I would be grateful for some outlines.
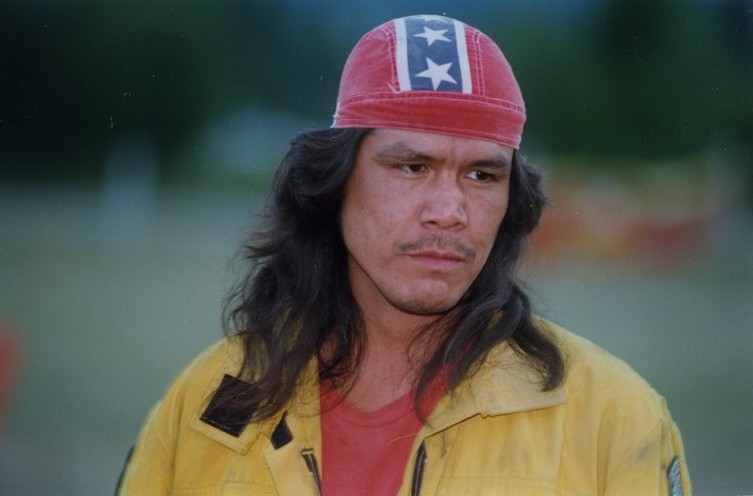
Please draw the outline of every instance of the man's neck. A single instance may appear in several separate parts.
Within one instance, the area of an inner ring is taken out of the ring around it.
[[[362,361],[358,365],[357,370],[348,390],[344,392],[346,401],[365,411],[374,411],[398,399],[411,391],[425,363],[431,356],[434,350],[429,338],[431,332],[427,327],[436,322],[437,318],[404,319],[391,325],[385,325],[384,318],[376,321],[364,316],[364,322],[367,339]]]

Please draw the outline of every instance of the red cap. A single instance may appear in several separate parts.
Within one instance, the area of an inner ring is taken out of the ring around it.
[[[349,55],[342,74],[333,128],[360,127],[391,128],[434,132],[493,141],[515,149],[519,148],[525,119],[525,108],[521,93],[510,66],[498,46],[485,33],[456,20],[440,16],[419,15],[396,19],[381,25],[364,35]]]

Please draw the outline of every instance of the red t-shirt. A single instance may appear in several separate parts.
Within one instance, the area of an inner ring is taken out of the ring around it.
[[[321,392],[322,404],[321,429],[322,433],[322,491],[325,496],[352,495],[393,495],[397,493],[402,483],[403,476],[413,442],[422,425],[413,407],[413,391],[376,411],[366,412],[348,403],[331,387],[322,384]],[[425,398],[425,411],[430,412],[438,401],[444,389],[436,386],[430,389]]]

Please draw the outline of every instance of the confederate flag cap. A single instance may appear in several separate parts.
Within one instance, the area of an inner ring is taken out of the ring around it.
[[[345,64],[341,78],[336,110],[332,127],[338,128],[359,127],[389,128],[433,132],[487,140],[517,149],[520,144],[525,118],[525,108],[521,93],[510,66],[500,49],[487,35],[462,22],[442,16],[418,15],[396,19],[380,25],[363,36],[351,52]]]

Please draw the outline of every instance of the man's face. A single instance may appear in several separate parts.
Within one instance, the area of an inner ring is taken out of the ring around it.
[[[369,133],[362,141],[353,171],[346,183],[341,216],[343,236],[349,255],[349,274],[355,298],[361,307],[374,315],[382,315],[386,312],[427,316],[441,314],[453,308],[474,281],[487,259],[507,209],[512,149],[492,142],[430,133],[396,130],[378,129]]]

